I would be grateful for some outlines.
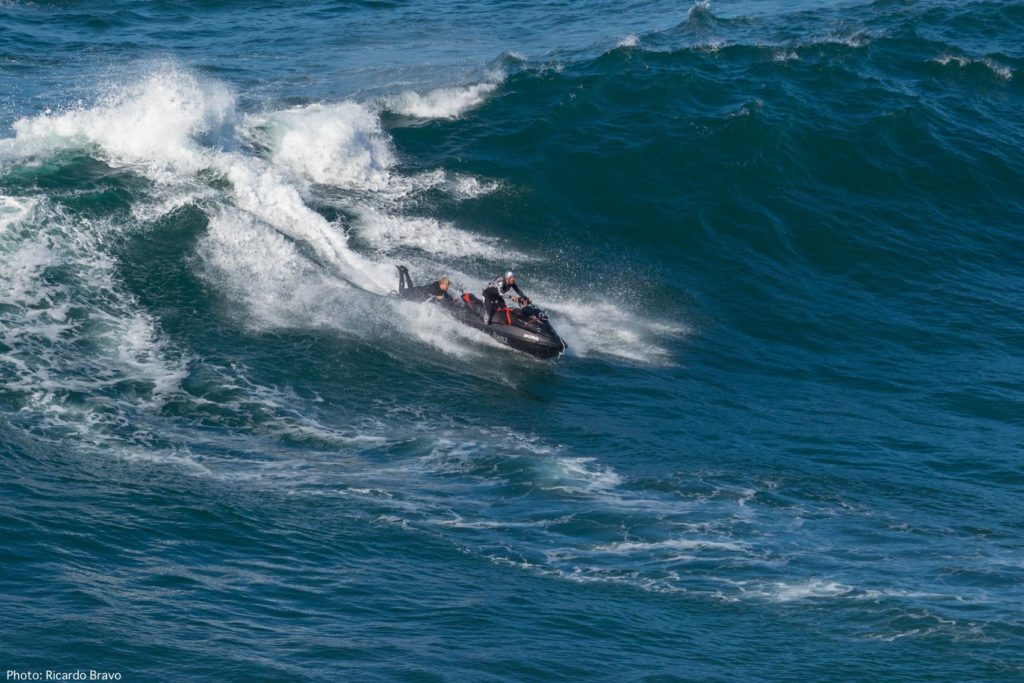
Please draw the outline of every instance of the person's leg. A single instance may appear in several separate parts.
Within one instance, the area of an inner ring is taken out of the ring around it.
[[[397,267],[399,274],[398,295],[401,297],[407,287],[406,281],[409,279],[408,272],[406,266],[398,265]]]
[[[500,303],[502,299],[496,287],[490,287],[484,290],[484,309],[485,313],[484,320],[485,324],[491,324],[491,320],[496,309],[500,307]]]

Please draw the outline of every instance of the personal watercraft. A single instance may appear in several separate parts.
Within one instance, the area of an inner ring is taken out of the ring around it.
[[[541,359],[555,358],[565,351],[567,346],[551,325],[545,312],[531,302],[517,308],[500,308],[495,310],[490,325],[485,320],[486,311],[484,302],[473,293],[465,292],[456,298],[448,296],[439,298],[435,296],[423,297],[423,287],[414,287],[405,266],[399,266],[399,290],[392,294],[403,299],[439,305],[459,322],[482,331],[501,343]]]

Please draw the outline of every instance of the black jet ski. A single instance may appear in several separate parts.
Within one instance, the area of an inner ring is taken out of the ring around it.
[[[423,293],[424,287],[414,287],[405,266],[399,266],[399,290],[393,295],[406,300],[433,303],[440,306],[462,323],[482,331],[501,343],[541,359],[555,358],[565,351],[567,346],[551,325],[545,312],[531,302],[517,308],[500,308],[495,311],[491,323],[485,323],[485,303],[473,293],[465,292],[457,299],[450,296],[424,298]]]
[[[453,304],[447,306],[452,315],[462,323],[480,330],[490,335],[494,339],[515,349],[543,359],[553,358],[564,352],[567,347],[551,325],[545,312],[531,303],[518,308],[501,308],[496,310],[490,324],[484,321],[485,309],[483,301],[471,293],[466,292]]]

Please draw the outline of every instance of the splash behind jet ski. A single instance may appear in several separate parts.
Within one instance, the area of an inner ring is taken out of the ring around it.
[[[472,293],[464,292],[459,298],[431,296],[425,300],[422,287],[414,287],[405,266],[399,266],[399,291],[392,293],[400,299],[422,302],[430,302],[440,306],[460,322],[484,332],[500,343],[542,359],[554,358],[564,352],[567,346],[554,329],[543,310],[531,303],[515,308],[500,308],[495,311],[491,323],[487,324],[484,317],[486,313],[483,301]]]

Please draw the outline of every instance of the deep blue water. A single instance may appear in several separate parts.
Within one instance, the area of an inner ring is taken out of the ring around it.
[[[123,680],[640,681],[712,680],[1019,680],[1024,674],[1024,235],[1024,5],[1008,2],[459,2],[115,2],[0,3],[0,668],[19,672],[120,671]],[[395,262],[423,280],[445,274],[470,291],[510,265],[570,345],[566,356],[546,363],[499,346],[434,309],[380,297],[395,286]]]

